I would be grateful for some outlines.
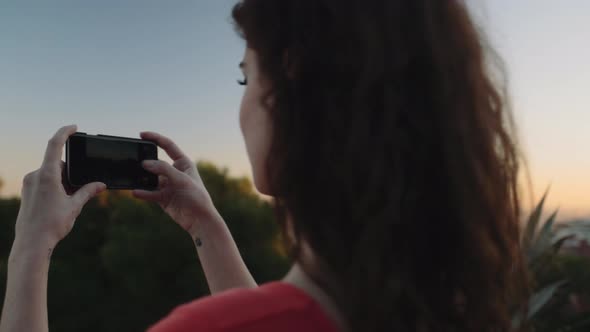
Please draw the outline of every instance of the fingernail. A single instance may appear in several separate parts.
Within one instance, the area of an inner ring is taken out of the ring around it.
[[[151,160],[144,160],[142,163],[144,167],[149,168],[153,167],[155,165],[155,161]]]

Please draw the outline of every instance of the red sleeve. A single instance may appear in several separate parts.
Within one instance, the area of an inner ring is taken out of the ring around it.
[[[273,282],[253,289],[235,289],[199,299],[175,308],[169,315],[149,328],[147,332],[279,332],[313,332],[317,331],[328,332],[336,331],[335,327],[316,302],[296,287],[280,282]]]
[[[215,332],[219,331],[211,325],[206,316],[202,315],[200,310],[193,310],[199,300],[197,301],[182,305],[176,308],[167,316],[149,328],[146,332]]]

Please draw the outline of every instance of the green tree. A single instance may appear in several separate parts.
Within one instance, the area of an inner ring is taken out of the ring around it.
[[[76,223],[71,233],[55,248],[49,273],[48,301],[51,331],[142,331],[166,315],[176,306],[208,294],[208,288],[192,242],[189,236],[168,217],[157,205],[134,199],[127,191],[109,191],[88,203]],[[257,195],[248,179],[230,177],[226,168],[221,169],[209,162],[199,162],[197,166],[217,208],[229,227],[251,272],[259,283],[281,278],[286,272],[290,262],[275,249],[275,245],[280,230],[274,219],[271,206]],[[13,230],[20,200],[0,200],[0,293],[3,299],[6,282],[6,262],[14,234]]]
[[[20,200],[14,198],[10,199],[0,199],[0,300],[0,306],[2,306],[5,293],[6,280],[7,274],[7,263],[9,254],[14,236],[14,223],[17,217],[19,206],[20,208]]]

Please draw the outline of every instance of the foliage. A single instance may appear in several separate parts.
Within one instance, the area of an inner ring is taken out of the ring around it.
[[[208,294],[208,288],[193,244],[189,236],[168,217],[158,206],[134,199],[126,192],[111,191],[89,202],[79,217],[72,232],[55,248],[49,273],[48,306],[51,331],[141,331],[162,318],[176,306]],[[281,278],[286,272],[290,262],[275,250],[279,229],[274,221],[271,205],[258,197],[248,179],[228,177],[227,169],[219,169],[211,163],[199,162],[198,168],[216,206],[228,225],[252,274],[259,283]],[[14,224],[20,203],[18,199],[0,201],[0,297],[4,297],[6,281],[6,263],[14,233]]]
[[[576,255],[566,254],[559,254],[548,266],[543,275],[538,275],[539,283],[543,283],[549,280],[562,279],[568,281],[556,294],[550,302],[546,304],[542,311],[534,317],[533,324],[537,331],[590,331],[590,311],[586,310],[580,311],[575,310],[572,304],[572,299],[576,297],[590,304],[590,259]]]
[[[51,331],[141,331],[162,318],[176,306],[208,294],[207,284],[190,238],[156,205],[136,200],[124,191],[113,191],[101,195],[86,206],[70,235],[60,243],[53,255],[49,276],[48,301]],[[556,211],[541,224],[545,195],[528,219],[523,233],[522,244],[533,279],[534,291],[527,314],[535,331],[590,331],[589,311],[578,312],[572,308],[572,296],[586,300],[590,305],[590,259],[561,252],[559,247],[573,234],[589,236],[588,223],[578,222],[556,224]],[[246,263],[259,283],[282,277],[290,264],[277,247],[279,232],[269,203],[259,198],[247,178],[231,178],[226,170],[207,162],[198,162],[197,167],[216,206],[227,223]],[[17,198],[0,200],[0,298],[4,297],[6,281],[6,264],[14,233],[14,226],[20,202]]]
[[[534,292],[529,301],[527,314],[517,313],[514,319],[515,325],[525,319],[530,321],[535,331],[580,331],[590,329],[589,313],[572,310],[571,301],[573,295],[590,301],[590,259],[583,257],[565,254],[560,251],[563,244],[568,240],[577,235],[584,234],[578,225],[572,225],[569,232],[558,232],[558,229],[568,228],[568,225],[555,225],[557,211],[551,214],[542,225],[540,223],[544,204],[547,194],[545,194],[529,217],[524,228],[521,243],[533,281]]]

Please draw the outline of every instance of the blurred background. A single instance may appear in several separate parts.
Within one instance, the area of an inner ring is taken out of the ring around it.
[[[56,0],[48,1],[4,1],[0,3],[0,249],[0,282],[5,285],[5,265],[12,239],[23,175],[40,166],[46,142],[61,125],[77,124],[81,132],[137,137],[142,130],[154,130],[170,137],[197,162],[210,191],[259,282],[279,278],[289,265],[278,242],[278,231],[268,202],[251,185],[250,167],[238,123],[239,106],[243,88],[235,82],[242,77],[238,67],[245,45],[235,34],[228,16],[235,0],[173,0],[84,1]],[[520,130],[521,145],[527,156],[532,188],[523,187],[526,211],[530,212],[550,185],[543,217],[559,207],[558,224],[585,226],[590,218],[590,133],[590,45],[588,41],[590,2],[579,0],[562,1],[536,0],[466,0],[478,22],[506,62],[514,111]],[[115,325],[124,330],[141,330],[180,303],[208,293],[190,238],[184,236],[157,207],[131,199],[126,192],[110,192],[93,201],[80,217],[72,234],[57,248],[50,272],[50,322],[56,331],[104,331]],[[585,256],[584,237],[564,243],[574,252]],[[590,303],[576,298],[579,310]],[[83,313],[72,319],[73,310]],[[562,261],[556,271],[565,271]]]
[[[235,0],[116,1],[108,0],[97,3],[86,1],[57,0],[52,2],[34,1],[4,1],[0,5],[0,109],[2,113],[0,149],[0,176],[4,183],[0,195],[7,197],[19,195],[22,176],[36,168],[40,162],[46,141],[58,127],[75,122],[83,132],[137,137],[140,130],[155,130],[170,136],[195,159],[204,158],[228,167],[231,175],[250,176],[250,170],[238,123],[238,114],[242,88],[235,83],[241,76],[238,66],[243,54],[244,44],[234,33],[228,16]],[[507,63],[510,89],[524,149],[528,157],[535,199],[551,184],[550,206],[559,207],[562,216],[575,217],[590,216],[590,152],[589,148],[590,96],[586,91],[590,83],[590,45],[587,40],[590,23],[586,18],[590,13],[590,2],[575,0],[557,3],[549,0],[495,1],[467,0],[477,20]]]

